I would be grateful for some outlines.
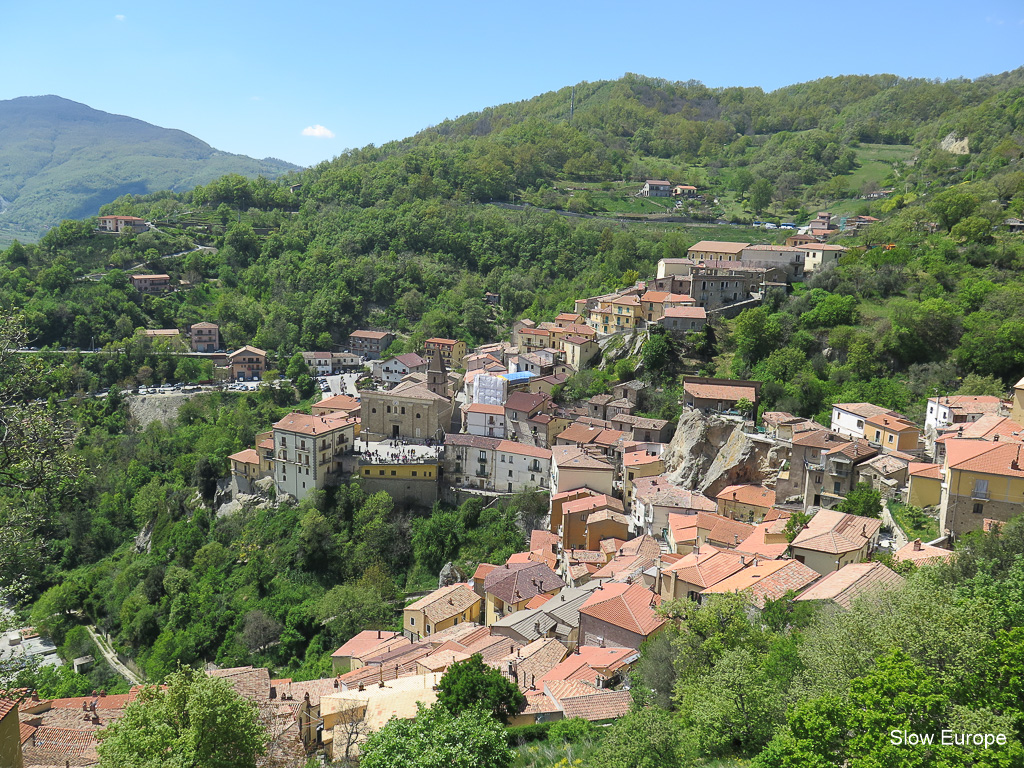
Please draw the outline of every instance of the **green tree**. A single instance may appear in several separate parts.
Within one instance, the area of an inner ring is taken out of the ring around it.
[[[655,326],[649,329],[649,338],[643,343],[642,358],[645,377],[656,383],[663,383],[672,379],[678,374],[680,359],[679,351],[674,337],[662,327]]]
[[[474,654],[468,659],[452,665],[442,677],[438,685],[438,703],[457,715],[478,706],[489,712],[500,722],[507,723],[508,718],[516,714],[526,706],[526,698],[516,686],[495,669],[484,665],[481,654]]]
[[[979,216],[968,216],[960,221],[951,228],[950,233],[954,239],[967,243],[991,244],[994,240],[992,232],[992,223],[986,218]]]
[[[99,732],[100,768],[255,768],[257,757],[264,754],[269,735],[261,723],[256,706],[236,693],[227,681],[210,677],[197,670],[183,667],[167,677],[165,689],[147,688],[125,710],[124,716]]]
[[[772,200],[775,191],[773,185],[767,179],[761,178],[756,181],[750,189],[750,203],[755,213],[759,214],[769,206]]]
[[[692,751],[682,737],[680,726],[668,712],[655,708],[648,708],[631,712],[614,722],[609,728],[599,751],[597,764],[607,768],[679,768],[692,762]]]
[[[513,753],[508,745],[504,728],[484,709],[472,708],[455,715],[446,707],[436,705],[428,709],[421,706],[413,719],[392,719],[381,729],[370,736],[360,750],[360,768],[484,768],[508,768],[513,763]]]
[[[953,187],[939,193],[932,199],[928,206],[929,210],[938,218],[939,222],[948,232],[952,232],[953,227],[962,220],[970,216],[978,208],[978,201],[976,197]]]
[[[880,518],[882,509],[881,493],[867,483],[859,482],[843,500],[837,505],[836,509],[841,512],[871,518]]]

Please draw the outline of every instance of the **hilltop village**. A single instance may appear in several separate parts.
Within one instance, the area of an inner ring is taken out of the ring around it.
[[[300,682],[273,678],[265,667],[209,669],[257,704],[273,735],[271,754],[298,759],[319,749],[329,759],[349,759],[368,734],[437,700],[437,685],[447,668],[476,654],[522,691],[527,704],[509,722],[513,727],[579,717],[599,724],[621,717],[631,708],[630,675],[643,643],[676,620],[661,607],[676,599],[703,602],[714,595],[741,594],[754,615],[782,599],[849,608],[857,597],[902,585],[901,566],[950,559],[955,542],[970,532],[995,530],[1023,511],[1024,379],[1017,383],[1012,398],[937,394],[928,400],[924,424],[869,402],[836,403],[829,424],[758,408],[761,382],[685,375],[678,422],[638,415],[641,393],[652,384],[641,375],[612,384],[612,392],[569,403],[557,396],[569,377],[661,333],[685,342],[705,334],[709,319],[761,304],[767,292],[834,264],[845,248],[812,239],[774,247],[702,240],[684,258],[660,260],[656,274],[612,293],[579,299],[551,322],[517,321],[510,337],[471,349],[459,339],[430,338],[419,351],[387,355],[395,334],[369,329],[352,332],[345,352],[304,352],[306,367],[317,378],[351,373],[351,392],[328,392],[305,413],[292,412],[258,435],[253,447],[234,454],[219,499],[228,509],[296,499],[355,478],[368,492],[385,491],[399,504],[422,507],[480,497],[488,503],[526,493],[547,493],[547,512],[527,534],[524,548],[501,562],[480,562],[471,574],[446,564],[435,591],[410,596],[398,629],[364,629],[331,653],[333,676]],[[0,713],[0,723],[19,722],[25,765],[72,764],[95,755],[96,733],[120,717],[142,688],[136,684],[128,694],[41,700],[35,695]],[[234,382],[259,380],[268,368],[266,352],[249,345],[225,355],[225,377]],[[199,322],[189,332],[193,351],[217,354],[221,346],[216,325]],[[934,530],[924,540],[913,529]]]

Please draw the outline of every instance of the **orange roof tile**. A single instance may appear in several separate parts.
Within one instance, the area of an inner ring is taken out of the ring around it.
[[[771,508],[776,502],[776,494],[774,490],[758,485],[730,485],[719,493],[716,498],[723,501],[732,501],[753,506]]]
[[[642,584],[609,583],[594,592],[580,607],[580,613],[622,628],[639,635],[648,636],[663,626],[666,620],[655,615],[654,608],[661,600]]]
[[[848,564],[841,568],[826,575],[799,595],[796,600],[801,601],[828,600],[834,602],[844,608],[849,609],[856,598],[871,591],[897,588],[905,582],[904,578],[879,562]]]
[[[813,516],[808,524],[795,538],[792,543],[793,547],[834,554],[840,554],[861,549],[878,531],[881,525],[881,520],[853,515],[832,510],[821,509]]]
[[[797,560],[758,560],[756,565],[745,568],[715,585],[702,591],[701,595],[722,594],[732,592],[746,593],[757,607],[762,608],[767,600],[779,599],[791,591],[798,591],[806,587],[819,578],[819,574]]]

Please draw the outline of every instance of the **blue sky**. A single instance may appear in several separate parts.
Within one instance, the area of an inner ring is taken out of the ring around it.
[[[615,79],[628,71],[673,80],[699,79],[710,86],[759,86],[768,90],[825,76],[889,72],[903,76],[947,79],[997,73],[1024,65],[1024,5],[1021,1],[935,2],[781,3],[776,11],[764,3],[672,3],[523,1],[513,4],[477,2],[412,3],[268,2],[117,0],[38,0],[2,9],[5,75],[0,81],[0,99],[53,93],[107,111],[186,131],[222,150],[258,157],[273,156],[305,166],[330,158],[349,148],[401,138],[444,119],[584,81]]]

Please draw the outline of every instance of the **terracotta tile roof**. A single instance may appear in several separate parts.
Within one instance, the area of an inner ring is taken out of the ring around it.
[[[749,243],[732,242],[722,241],[700,241],[688,249],[688,253],[697,252],[712,252],[719,253],[740,254],[742,250],[749,247]]]
[[[756,400],[756,389],[752,386],[738,385],[734,386],[728,385],[721,385],[703,384],[692,382],[684,382],[684,391],[695,398],[728,401],[736,401],[745,398],[752,402]]]
[[[595,524],[604,521],[612,521],[628,527],[630,520],[626,515],[609,509],[605,509],[594,512],[587,517],[587,525]]]
[[[772,507],[776,502],[776,494],[774,490],[758,485],[748,485],[736,485],[728,486],[719,493],[716,498],[723,501],[735,501],[742,504],[768,508]]]
[[[669,292],[659,291],[646,291],[641,297],[641,301],[647,303],[662,303],[669,294]]]
[[[250,345],[246,345],[228,354],[228,359],[233,358],[243,353],[249,353],[263,356],[267,355],[265,351]]]
[[[422,611],[429,622],[435,624],[460,615],[479,602],[480,598],[471,588],[464,584],[459,583],[447,587],[441,588],[405,607],[406,611]]]
[[[753,532],[755,527],[753,525],[722,516],[714,515],[713,525],[707,534],[707,540],[712,543],[720,542],[726,547],[736,547],[744,543]]]
[[[662,456],[652,452],[643,450],[641,451],[635,451],[627,452],[623,457],[623,463],[624,467],[628,467],[643,466],[663,462]]]
[[[955,436],[970,439],[992,439],[998,435],[1000,439],[1007,438],[1018,442],[1024,439],[1024,426],[1008,417],[1003,417],[993,414],[987,414],[974,422],[953,425]]]
[[[840,554],[861,549],[878,531],[881,525],[881,520],[858,516],[822,508],[813,516],[808,524],[795,538],[792,543],[793,547],[832,554]]]
[[[767,600],[779,599],[791,591],[797,592],[809,585],[819,578],[819,574],[797,560],[758,560],[756,565],[752,565],[727,578],[715,585],[702,591],[702,595],[738,592],[747,594],[754,605],[762,609]]]
[[[465,411],[469,413],[479,413],[495,415],[504,415],[505,410],[503,406],[494,404],[473,403],[465,407]]]
[[[531,551],[539,549],[545,549],[550,551],[554,551],[562,539],[556,534],[546,530],[540,529],[531,530],[529,547]]]
[[[878,449],[870,445],[868,441],[861,439],[857,439],[848,443],[837,446],[827,451],[827,455],[832,456],[842,455],[852,460],[863,461],[871,458],[879,453]]]
[[[907,468],[908,462],[891,455],[879,455],[865,462],[865,466],[869,466],[877,471],[881,474],[887,476],[895,474]]]
[[[603,690],[588,695],[576,697],[566,697],[560,700],[564,718],[581,718],[591,721],[600,721],[619,718],[625,715],[629,710],[632,701],[630,691],[626,690],[617,691]]]
[[[891,416],[900,416],[887,409],[870,403],[862,402],[857,403],[835,403],[832,408],[843,410],[861,417],[867,419],[884,414]]]
[[[348,395],[340,394],[325,399],[313,404],[312,407],[318,409],[328,409],[340,411],[351,411],[360,408],[360,401]]]
[[[228,457],[229,460],[237,461],[245,463],[255,464],[259,464],[259,456],[255,449],[246,449]]]
[[[696,549],[678,560],[663,570],[663,575],[674,573],[679,580],[702,588],[711,587],[745,567],[743,556],[730,550],[721,549],[707,544],[703,544]]]
[[[540,594],[529,600],[525,607],[527,609],[532,609],[539,608],[552,599],[553,595],[545,594]]]
[[[0,720],[7,716],[10,712],[16,708],[18,704],[17,700],[9,699],[0,699]]]
[[[545,563],[530,563],[510,565],[490,571],[484,579],[484,590],[506,603],[514,604],[528,600],[540,593],[558,590],[566,584]]]
[[[496,450],[506,453],[540,459],[546,460],[550,460],[552,455],[551,450],[513,441],[506,440],[502,440],[497,447]]]
[[[230,683],[237,693],[252,700],[265,701],[269,699],[270,680],[268,670],[264,668],[254,668],[250,666],[245,667],[227,668],[208,672],[210,677],[225,679]]]
[[[952,469],[1006,477],[1013,477],[1020,478],[1024,477],[1024,446],[1015,443],[994,442],[990,443],[982,443],[987,449],[971,457],[954,462],[951,455],[948,466]]]
[[[425,400],[442,401],[446,403],[450,402],[448,398],[430,391],[425,384],[414,381],[407,381],[399,384],[385,393],[378,393],[383,397],[387,397],[391,398],[398,397],[417,400]]]
[[[33,736],[33,746],[39,749],[73,757],[82,756],[89,752],[94,752],[97,743],[94,732],[47,726],[39,726]]]
[[[501,566],[486,563],[479,563],[472,578],[475,581],[484,579],[491,571]]]
[[[832,448],[839,444],[849,442],[848,438],[839,435],[824,428],[819,429],[810,429],[794,435],[792,442],[794,446],[798,445],[800,446],[818,448]]]
[[[469,655],[480,654],[484,662],[496,661],[505,656],[514,653],[525,645],[517,640],[504,636],[492,634],[488,626],[487,630],[488,634],[479,638],[464,648]]]
[[[693,319],[706,319],[707,313],[705,307],[691,307],[682,306],[678,307],[669,307],[664,310],[664,316],[668,318]]]
[[[765,559],[781,559],[789,549],[789,543],[784,536],[785,519],[761,523],[753,528],[755,529],[734,549],[737,553]]]
[[[358,421],[358,417],[351,417],[339,412],[317,416],[298,413],[290,413],[273,425],[273,429],[310,436],[328,434],[334,430],[352,425]]]
[[[573,446],[556,446],[552,451],[553,459],[560,469],[591,469],[612,471],[612,467],[607,461],[589,454],[583,450]]]
[[[848,564],[837,571],[829,573],[799,595],[796,600],[802,601],[829,600],[848,610],[856,598],[873,591],[893,589],[902,585],[906,580],[880,562]]]
[[[350,337],[371,339],[376,340],[380,340],[391,334],[388,332],[383,332],[363,330],[356,330],[349,335]]]
[[[619,512],[623,512],[624,508],[621,501],[613,497],[601,494],[578,499],[563,503],[562,508],[563,515],[567,515],[581,513],[590,510],[597,510],[606,508]]]
[[[910,462],[908,469],[909,476],[936,479],[941,479],[942,475],[942,465],[933,463],[915,462]]]
[[[961,409],[965,413],[998,413],[1001,403],[1001,398],[994,396],[944,395],[944,396],[928,398],[928,402],[948,406],[952,409]]]
[[[890,431],[897,432],[920,431],[918,426],[912,422],[904,418],[898,416],[894,416],[886,413],[867,418],[864,423]]]
[[[654,608],[660,601],[660,597],[654,594],[642,584],[609,583],[593,592],[580,608],[580,613],[612,625],[617,626],[639,635],[648,636],[663,626],[666,620],[656,615]]]
[[[949,550],[923,543],[918,539],[909,542],[894,553],[893,558],[894,562],[910,561],[919,564],[931,561],[946,560],[951,559],[955,553]]]
[[[19,735],[20,743],[23,744],[31,738],[37,729],[37,727],[24,722],[19,722]],[[2,719],[3,714],[0,714],[0,719]]]
[[[73,697],[53,699],[49,701],[51,709],[70,709],[80,711],[84,705],[89,705],[95,701],[97,710],[122,710],[137,698],[138,690],[127,694],[115,694],[103,696],[91,696]]]
[[[663,476],[655,477],[639,478],[634,483],[634,497],[645,503],[657,506],[674,507],[682,509],[713,511],[717,509],[716,503],[697,491],[682,488],[671,483]]]

